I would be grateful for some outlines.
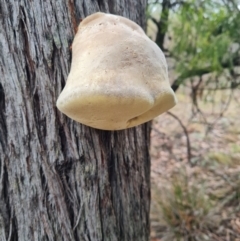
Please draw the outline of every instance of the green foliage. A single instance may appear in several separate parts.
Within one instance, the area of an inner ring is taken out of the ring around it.
[[[160,47],[164,46],[164,49],[169,57],[174,57],[176,64],[175,69],[178,74],[178,78],[173,82],[177,84],[174,89],[176,90],[180,84],[194,77],[201,77],[206,74],[214,74],[211,80],[206,81],[204,88],[210,83],[211,89],[214,81],[215,88],[237,88],[240,84],[240,72],[236,71],[236,67],[240,67],[240,7],[235,0],[206,0],[202,1],[196,0],[157,0],[159,1],[149,0],[147,12],[147,17],[157,26],[156,42]],[[170,12],[168,19],[164,19],[163,6],[167,6]],[[163,44],[158,41],[162,34],[165,36],[165,43]],[[170,37],[170,42],[166,36]],[[219,81],[219,77],[223,78]]]
[[[232,69],[236,60],[236,56],[239,57],[240,31],[240,15],[238,10],[231,10],[219,2],[211,1],[190,1],[186,1],[173,15],[170,32],[173,40],[173,45],[170,51],[177,60],[178,58],[177,69],[182,79],[194,76],[200,76],[207,73],[216,72],[219,74],[223,72],[224,68]],[[231,49],[235,46],[234,50]]]

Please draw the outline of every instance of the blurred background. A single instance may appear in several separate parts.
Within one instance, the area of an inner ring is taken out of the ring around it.
[[[152,190],[151,223],[151,241],[202,241],[206,240],[215,241],[240,241],[240,0],[149,0],[147,11],[147,32],[149,37],[156,42],[165,54],[168,63],[170,83],[177,95],[179,103],[167,113],[160,116],[154,120],[151,136],[151,146],[152,168],[151,172]]]

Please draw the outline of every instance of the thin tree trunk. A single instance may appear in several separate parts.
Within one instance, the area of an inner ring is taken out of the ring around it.
[[[0,0],[0,7],[0,241],[56,241],[60,240],[69,241],[147,241],[149,236],[150,173],[150,163],[148,151],[149,145],[150,124],[145,124],[128,130],[111,132],[98,130],[84,126],[73,121],[60,113],[56,108],[56,100],[65,84],[70,67],[71,55],[70,48],[79,20],[96,11],[110,12],[128,17],[144,27],[146,0],[97,0]]]
[[[163,0],[162,3],[162,7],[161,16],[159,22],[154,19],[152,19],[153,21],[156,25],[158,30],[157,29],[156,43],[163,51],[164,49],[164,39],[168,30],[168,22],[170,7],[170,0]]]

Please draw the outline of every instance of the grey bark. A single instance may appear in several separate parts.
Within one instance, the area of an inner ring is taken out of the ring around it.
[[[84,126],[71,120],[58,111],[55,104],[58,96],[64,86],[70,68],[71,54],[70,47],[74,36],[74,32],[81,19],[96,11],[110,12],[128,17],[144,27],[146,0],[18,0],[0,0],[0,7],[0,241],[56,241],[60,240],[97,241],[147,241],[149,236],[150,171],[150,161],[148,152],[149,144],[150,124],[145,124],[128,130],[111,132],[98,130]]]

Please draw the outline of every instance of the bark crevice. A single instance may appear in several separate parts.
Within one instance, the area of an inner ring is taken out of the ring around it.
[[[9,0],[0,2],[0,25],[0,71],[1,75],[0,88],[0,240],[4,234],[3,241],[7,241],[10,233],[9,241],[48,241],[72,241],[76,240],[87,241],[147,241],[149,236],[150,174],[150,168],[148,148],[149,144],[149,123],[131,129],[112,132],[93,129],[70,120],[56,109],[56,100],[64,86],[70,69],[71,51],[70,49],[76,27],[81,19],[97,11],[102,11],[127,16],[144,27],[145,22],[144,15],[146,0],[131,0],[127,1],[119,0],[71,0],[21,1]]]

